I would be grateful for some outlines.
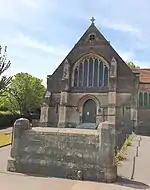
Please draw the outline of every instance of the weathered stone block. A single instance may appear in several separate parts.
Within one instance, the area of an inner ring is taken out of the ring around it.
[[[56,177],[71,178],[76,179],[79,177],[79,173],[83,173],[82,174],[83,179],[96,180],[104,180],[108,182],[112,182],[115,181],[116,172],[114,162],[114,143],[115,136],[114,129],[114,125],[110,123],[106,122],[102,123],[97,130],[72,129],[58,128],[35,128],[28,130],[24,129],[29,129],[27,120],[21,120],[21,122],[16,121],[14,128],[15,130],[22,129],[20,133],[15,133],[13,141],[12,152],[11,157],[8,162],[7,170],[11,171],[41,175]],[[16,127],[16,123],[18,124]]]

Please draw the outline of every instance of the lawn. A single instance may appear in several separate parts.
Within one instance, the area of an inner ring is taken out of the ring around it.
[[[8,133],[4,132],[0,132],[0,147],[7,145],[11,143],[11,140],[12,134],[7,132]]]

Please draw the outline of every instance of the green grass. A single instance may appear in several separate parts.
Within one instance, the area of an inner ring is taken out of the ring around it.
[[[134,140],[135,135],[131,134],[133,135],[129,135],[129,136],[125,141],[123,145],[119,151],[117,153],[115,159],[116,164],[119,165],[120,161],[126,160],[126,158],[125,151],[128,146],[131,146],[132,142],[133,138]]]
[[[11,133],[1,132],[0,133],[0,147],[7,145],[11,143],[12,134]]]

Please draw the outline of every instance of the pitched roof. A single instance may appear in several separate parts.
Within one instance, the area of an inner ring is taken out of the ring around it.
[[[136,73],[140,75],[140,82],[145,83],[150,83],[150,68],[145,68],[147,69],[135,69],[131,70],[134,72],[132,73]]]
[[[102,44],[108,44],[109,46],[109,41],[107,41],[107,40],[98,29],[95,25],[96,24],[92,23],[81,37],[76,44],[76,46],[79,45],[84,45],[84,44],[86,41],[87,36],[91,33],[95,33],[99,39],[98,41]]]

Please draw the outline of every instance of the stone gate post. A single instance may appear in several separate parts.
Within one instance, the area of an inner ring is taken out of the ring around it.
[[[104,176],[104,180],[107,182],[115,182],[117,178],[117,168],[115,164],[115,125],[107,121],[105,122],[104,122],[99,125],[99,129],[101,132],[101,149],[100,153],[102,157],[102,161]]]
[[[15,167],[15,165],[16,161],[19,156],[19,152],[21,139],[22,136],[25,131],[26,130],[30,128],[30,124],[28,119],[23,118],[19,118],[21,119],[16,120],[14,124],[12,138],[12,143],[10,155],[12,157],[8,159],[8,163],[7,168],[8,171],[14,171]]]

